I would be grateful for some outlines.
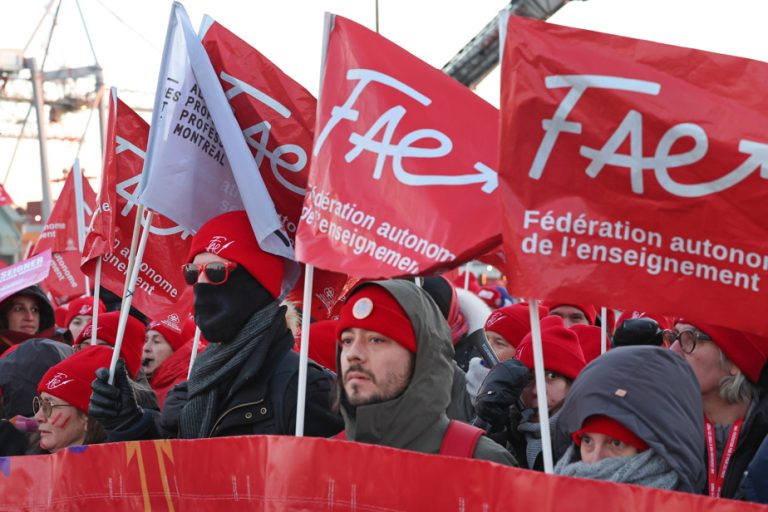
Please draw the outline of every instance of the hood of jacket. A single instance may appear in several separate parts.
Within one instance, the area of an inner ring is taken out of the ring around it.
[[[396,299],[408,316],[413,327],[417,346],[412,377],[404,392],[398,397],[388,401],[354,408],[342,402],[341,411],[345,421],[347,439],[356,441],[427,452],[436,452],[442,440],[443,431],[448,422],[445,412],[451,400],[451,387],[453,376],[453,349],[450,330],[443,316],[435,303],[424,290],[407,281],[401,280],[367,282],[361,286],[382,286]],[[337,367],[341,370],[340,351],[337,357]]]
[[[605,415],[621,423],[638,436],[667,461],[679,476],[678,490],[689,492],[701,492],[706,484],[704,416],[699,385],[691,367],[681,356],[670,350],[651,346],[629,346],[611,350],[588,364],[574,382],[561,409],[554,436],[555,455],[560,458],[571,442],[570,435],[580,429],[585,419],[593,415]]]
[[[39,333],[55,326],[55,312],[48,298],[42,288],[38,285],[32,285],[17,292],[4,299],[0,305],[0,329],[8,329],[7,312],[10,306],[10,299],[19,295],[24,295],[34,298],[37,302],[40,309],[40,322],[38,332]]]

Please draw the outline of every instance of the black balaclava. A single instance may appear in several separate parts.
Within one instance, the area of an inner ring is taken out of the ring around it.
[[[206,340],[210,342],[225,343],[232,340],[254,313],[258,311],[274,300],[270,293],[252,276],[243,268],[239,266],[230,272],[227,281],[222,284],[198,283],[194,285],[194,318]]]

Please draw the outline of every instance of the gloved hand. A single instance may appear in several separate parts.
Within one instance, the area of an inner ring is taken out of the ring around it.
[[[98,420],[107,431],[124,431],[143,417],[143,410],[138,406],[134,391],[126,370],[124,361],[121,357],[117,363],[115,371],[114,385],[108,384],[109,372],[108,368],[99,368],[96,372],[96,378],[92,384],[92,393],[89,406],[89,415]]]
[[[477,416],[491,426],[489,431],[500,431],[508,428],[510,421],[510,407],[515,407],[524,388],[531,381],[531,373],[527,367],[515,359],[509,359],[498,364],[492,368],[484,380],[476,398],[475,409]]]
[[[159,419],[159,424],[161,428],[171,434],[177,433],[181,411],[186,404],[188,395],[187,381],[183,381],[175,386],[167,393]]]

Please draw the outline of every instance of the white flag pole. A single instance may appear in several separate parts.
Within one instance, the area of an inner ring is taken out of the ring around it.
[[[128,316],[130,309],[133,295],[135,291],[135,284],[138,278],[138,275],[151,226],[153,215],[153,211],[149,210],[146,221],[144,226],[130,277],[128,283],[128,290],[126,294],[123,298],[114,350],[110,364],[109,378],[108,382],[110,385],[114,383],[114,374],[122,343]],[[136,212],[138,214],[143,212]]]
[[[607,350],[607,309],[604,305],[601,309],[601,354],[604,354]]]
[[[466,266],[465,267],[465,272],[464,289],[467,290],[469,289],[470,277],[470,262],[467,262]]]
[[[314,266],[307,264],[305,268],[301,334],[297,407],[295,433],[296,437],[303,437],[304,433],[305,403],[306,405],[306,388],[308,364],[308,349],[310,341],[309,337],[311,314],[311,306]]]
[[[545,474],[553,474],[553,463],[551,439],[549,420],[549,415],[546,392],[546,386],[540,320],[538,306],[539,308],[538,300],[531,298],[529,309],[530,313],[531,331],[534,360],[534,367],[537,397],[537,402],[540,426],[543,457]]]
[[[142,218],[144,213],[145,207],[137,204],[137,210],[133,230],[131,244],[130,248],[128,265],[126,271],[126,280],[124,284],[123,297],[125,297],[128,291],[128,277],[132,274],[138,243]]]
[[[94,289],[93,314],[91,322],[92,326],[91,345],[92,347],[96,344],[98,324],[99,309],[98,307],[100,295],[100,286],[102,266],[102,258],[100,255],[97,259],[94,280]]]
[[[74,178],[73,182],[74,186],[75,201],[78,248],[82,256],[85,239],[85,218],[84,213],[85,207],[83,195],[83,187],[82,182],[83,178],[80,164],[79,157],[76,157],[73,166]],[[90,295],[89,279],[85,275],[85,296]]]
[[[200,328],[196,326],[195,332],[193,340],[192,352],[190,356],[189,368],[188,369],[187,380],[189,380],[191,376],[193,367],[196,359],[199,347],[201,334]]]

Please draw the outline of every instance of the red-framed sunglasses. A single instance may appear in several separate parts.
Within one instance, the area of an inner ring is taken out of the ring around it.
[[[218,285],[226,282],[231,271],[239,265],[235,262],[208,262],[210,263],[199,264],[189,263],[182,265],[182,270],[184,275],[185,281],[188,285],[195,285],[198,281],[200,274],[204,271],[207,281],[211,284]]]

